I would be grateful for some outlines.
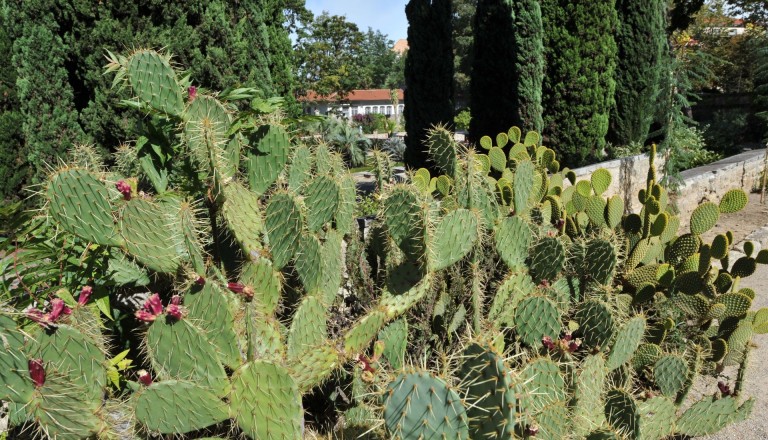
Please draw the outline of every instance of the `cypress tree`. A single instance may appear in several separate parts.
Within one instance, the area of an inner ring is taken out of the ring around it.
[[[22,131],[26,146],[25,156],[18,158],[32,169],[32,183],[39,183],[44,179],[49,166],[56,166],[59,157],[75,144],[87,140],[78,122],[78,113],[74,105],[74,93],[70,84],[66,67],[67,49],[60,35],[57,21],[58,5],[54,0],[23,1],[13,10],[10,20],[15,30],[12,61],[17,69],[17,92]]]
[[[451,32],[451,0],[410,0],[406,7],[406,14],[409,22],[408,35],[409,49],[405,65],[405,78],[406,82],[404,114],[408,136],[405,157],[406,163],[414,168],[427,166],[428,159],[424,138],[428,129],[437,124],[451,124],[454,110],[453,99],[453,60]]]
[[[617,146],[627,145],[633,142],[645,142],[655,115],[656,102],[660,91],[660,76],[662,71],[666,45],[665,15],[666,11],[666,0],[651,0],[644,2],[629,0],[617,0],[617,7],[619,24],[616,36],[616,41],[618,52],[618,61],[616,72],[615,106],[612,112],[608,137],[608,141]]]
[[[474,55],[471,86],[471,104],[472,118],[470,131],[473,139],[477,140],[484,135],[493,136],[500,132],[505,132],[513,125],[521,127],[524,131],[531,130],[541,131],[542,125],[542,114],[541,91],[544,73],[543,30],[539,2],[532,0],[479,0],[475,17],[474,44]]]
[[[573,2],[565,0],[543,0],[541,4],[544,27],[547,68],[543,89],[544,127],[543,131],[547,145],[561,155],[563,164],[571,167],[580,166],[601,157],[607,131],[610,111],[614,101],[615,83],[614,76],[617,52],[614,36],[617,20],[614,0],[600,0]]]
[[[17,195],[21,184],[26,178],[29,171],[27,164],[20,158],[25,156],[23,140],[21,130],[22,118],[18,109],[19,105],[16,93],[16,73],[13,64],[9,62],[0,64],[0,183],[0,203]],[[7,31],[9,25],[4,14],[0,10],[0,60],[11,60],[12,54],[12,42]]]

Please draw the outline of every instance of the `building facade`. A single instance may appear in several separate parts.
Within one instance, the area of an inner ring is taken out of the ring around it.
[[[353,90],[344,99],[338,99],[336,94],[322,96],[310,91],[307,95],[299,99],[302,103],[305,114],[316,115],[336,115],[350,119],[359,114],[382,114],[397,120],[403,112],[404,107],[403,102],[404,95],[402,88],[396,91],[397,100],[393,99],[392,91],[388,89],[369,89],[367,90]]]

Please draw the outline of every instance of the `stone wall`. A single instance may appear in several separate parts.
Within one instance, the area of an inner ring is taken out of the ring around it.
[[[753,150],[707,165],[682,172],[680,176],[683,181],[678,193],[672,199],[681,213],[682,228],[686,228],[690,212],[704,201],[718,201],[725,192],[733,188],[742,188],[748,192],[759,186],[759,180],[764,166],[765,150]],[[636,196],[638,191],[645,187],[649,163],[649,156],[645,154],[596,164],[574,170],[578,180],[586,178],[598,168],[603,168],[611,172],[613,179],[606,195],[620,194],[625,202],[625,206],[630,207],[631,211],[637,212],[642,208]],[[657,155],[656,163],[657,171],[663,167],[663,157]]]

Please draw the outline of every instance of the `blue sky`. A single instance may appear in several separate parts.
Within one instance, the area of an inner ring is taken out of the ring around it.
[[[326,11],[333,15],[345,15],[348,21],[357,24],[361,31],[367,31],[368,27],[378,30],[387,35],[390,40],[396,41],[407,36],[407,20],[405,14],[405,5],[408,0],[306,0],[306,7],[316,15]]]

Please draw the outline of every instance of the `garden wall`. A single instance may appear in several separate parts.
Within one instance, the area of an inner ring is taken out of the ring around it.
[[[765,150],[754,150],[740,154],[700,167],[684,171],[679,175],[683,180],[678,194],[673,198],[680,212],[686,214],[681,216],[682,228],[687,227],[688,214],[704,201],[717,201],[728,189],[739,188],[749,191],[759,186],[759,180],[764,166]],[[638,191],[645,187],[649,163],[648,155],[644,154],[596,164],[574,170],[578,180],[589,177],[592,172],[599,168],[605,168],[613,175],[613,181],[607,192],[610,195],[619,194],[634,213],[642,209],[637,197]],[[657,170],[662,169],[663,157],[658,156],[656,160]]]

